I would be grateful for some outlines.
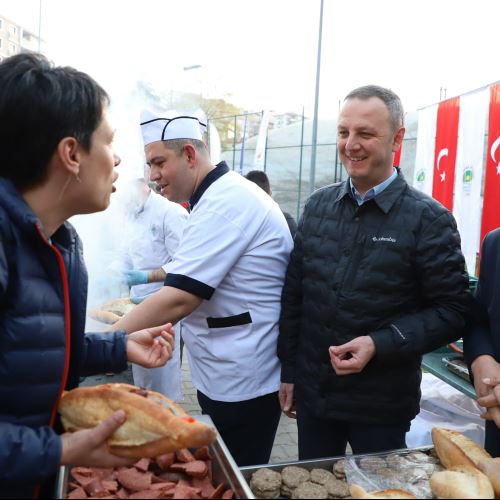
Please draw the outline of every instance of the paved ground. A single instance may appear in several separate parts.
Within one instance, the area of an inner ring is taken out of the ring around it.
[[[297,443],[297,430],[295,421],[282,415],[274,445],[270,461],[272,463],[294,461],[298,460]],[[201,410],[198,404],[196,396],[196,391],[191,383],[189,368],[186,355],[184,355],[182,369],[182,380],[183,384],[184,400],[181,404],[188,413],[192,415],[196,415],[201,414]],[[121,382],[132,383],[132,373],[129,366],[129,370],[121,374],[115,375],[102,375],[86,378],[81,385],[93,385],[114,382]]]

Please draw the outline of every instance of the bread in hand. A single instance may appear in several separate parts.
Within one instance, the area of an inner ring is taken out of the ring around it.
[[[111,453],[119,456],[139,458],[154,457],[183,448],[198,447],[211,444],[217,438],[215,429],[190,417],[181,407],[168,399],[161,394],[126,384],[105,384],[91,387],[81,387],[65,393],[60,401],[59,410],[64,428],[71,432],[95,427],[118,410],[124,410],[127,419],[108,440]]]

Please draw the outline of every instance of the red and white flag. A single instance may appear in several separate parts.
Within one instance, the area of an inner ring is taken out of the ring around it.
[[[436,137],[434,161],[434,172],[432,196],[450,210],[453,210],[453,198],[457,144],[460,104],[460,98],[458,97],[441,102],[438,107]]]
[[[500,196],[500,83],[490,87],[489,125],[488,134],[488,141],[485,182],[481,234],[481,242],[487,233],[500,226],[500,208],[499,204]]]
[[[466,261],[469,274],[475,275],[480,244],[481,209],[482,204],[481,191],[483,176],[484,150],[484,140],[488,118],[488,111],[490,99],[490,92],[488,87],[480,90],[461,96],[458,142],[456,165],[453,213],[455,217],[461,237],[462,250]]]
[[[436,121],[438,106],[432,105],[418,111],[418,127],[416,151],[413,186],[422,191],[430,196],[432,195],[433,179],[434,170],[433,166],[435,146],[436,128]]]
[[[393,166],[398,167],[400,166],[401,156],[403,146],[403,142],[398,150],[394,155],[394,157]]]

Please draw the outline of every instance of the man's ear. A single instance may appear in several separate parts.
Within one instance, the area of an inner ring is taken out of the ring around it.
[[[55,153],[63,168],[73,175],[78,175],[80,169],[81,155],[81,147],[78,141],[73,137],[66,137],[61,139],[58,145]]]
[[[401,127],[395,134],[393,139],[392,150],[394,153],[398,151],[402,145],[403,140],[405,132],[405,128]]]
[[[191,144],[186,144],[185,143],[183,152],[186,158],[190,164],[194,164],[195,160],[197,159],[198,153],[195,147]]]

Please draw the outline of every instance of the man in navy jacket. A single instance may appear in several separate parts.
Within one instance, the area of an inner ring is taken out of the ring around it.
[[[473,308],[473,323],[469,333],[465,338],[465,354],[471,368],[479,404],[487,408],[487,412],[483,415],[487,420],[485,449],[495,457],[500,457],[500,384],[500,340],[500,228],[488,233],[483,243],[480,274],[478,286]]]

